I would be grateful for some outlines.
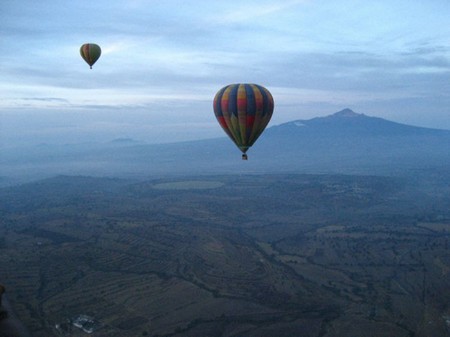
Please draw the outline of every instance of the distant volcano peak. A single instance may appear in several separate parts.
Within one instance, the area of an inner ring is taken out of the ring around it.
[[[363,114],[357,113],[348,108],[346,108],[342,110],[331,115],[330,117],[342,117],[349,118],[363,116]]]

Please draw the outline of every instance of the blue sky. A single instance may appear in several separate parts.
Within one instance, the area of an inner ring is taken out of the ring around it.
[[[3,145],[46,142],[53,143],[71,143],[83,141],[106,141],[121,137],[129,137],[148,142],[166,142],[224,136],[214,117],[211,104],[215,93],[226,84],[241,82],[257,83],[270,89],[275,101],[275,111],[270,125],[330,114],[347,107],[357,112],[419,126],[450,129],[450,2],[446,0],[381,0],[377,1],[327,0],[218,1],[204,0],[99,0],[95,1],[43,0],[2,0],[0,6],[0,140]],[[91,71],[79,54],[79,47],[86,42],[98,43],[102,48],[102,55]]]

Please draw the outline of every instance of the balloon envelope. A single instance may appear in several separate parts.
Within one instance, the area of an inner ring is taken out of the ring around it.
[[[274,101],[272,96],[266,88],[256,84],[231,84],[219,90],[215,96],[213,106],[215,115],[222,128],[244,154],[255,142],[267,126],[271,118],[274,108]]]
[[[80,48],[80,53],[82,58],[89,64],[91,69],[92,69],[92,65],[98,60],[101,54],[101,49],[97,44],[87,43],[88,44],[83,44]]]

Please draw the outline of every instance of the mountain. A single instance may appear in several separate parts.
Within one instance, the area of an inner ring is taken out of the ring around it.
[[[294,163],[293,157],[297,158],[297,165],[301,167],[309,164],[313,168],[328,172],[353,173],[377,173],[389,174],[424,168],[438,168],[450,166],[450,131],[411,126],[353,112],[348,108],[328,116],[315,118],[308,120],[298,120],[275,126],[267,130],[265,137],[261,142],[266,151],[274,151],[280,165],[286,167]],[[284,144],[282,149],[274,144]]]
[[[0,168],[3,176],[0,183],[5,185],[5,179],[30,179],[60,174],[134,177],[175,174],[182,175],[211,174],[292,173],[342,173],[398,175],[425,169],[446,170],[450,167],[450,131],[425,128],[406,125],[354,112],[348,108],[330,115],[306,120],[297,120],[268,128],[248,153],[250,159],[244,162],[240,158],[240,152],[227,137],[204,140],[167,144],[150,145],[137,142],[131,139],[119,139],[103,144],[85,144],[53,146],[48,145],[26,150],[3,153],[0,159]]]
[[[319,117],[308,120],[298,120],[272,127],[269,132],[273,134],[293,134],[298,135],[308,133],[312,135],[317,135],[329,137],[374,137],[409,136],[446,134],[450,131],[411,126],[390,121],[380,118],[367,116],[363,114],[354,112],[348,108],[325,117]]]

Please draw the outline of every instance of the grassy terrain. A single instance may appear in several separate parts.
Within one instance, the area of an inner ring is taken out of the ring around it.
[[[212,181],[192,180],[188,180],[184,181],[179,181],[162,183],[154,184],[154,188],[158,189],[167,190],[193,190],[212,189],[222,187],[224,183],[217,181]]]
[[[103,325],[92,336],[309,336],[313,337],[390,336],[445,336],[449,331],[444,317],[450,314],[450,248],[450,195],[447,184],[390,177],[329,175],[256,175],[247,177],[223,176],[138,181],[81,177],[58,177],[30,184],[0,189],[0,282],[6,285],[9,297],[19,315],[36,337],[87,335],[79,329],[55,329],[55,325],[81,314],[93,316]]]

